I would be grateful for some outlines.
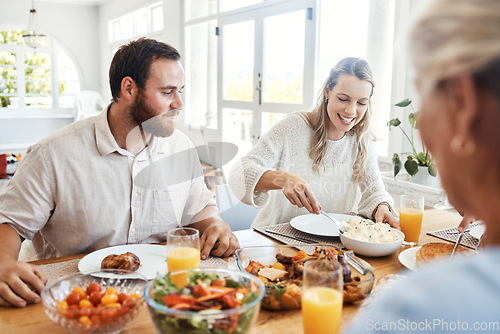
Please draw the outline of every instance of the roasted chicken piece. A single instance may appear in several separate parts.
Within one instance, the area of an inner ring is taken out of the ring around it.
[[[136,271],[140,265],[140,260],[138,256],[131,252],[125,253],[120,255],[114,254],[109,255],[104,258],[101,263],[101,269],[120,269],[132,271]]]

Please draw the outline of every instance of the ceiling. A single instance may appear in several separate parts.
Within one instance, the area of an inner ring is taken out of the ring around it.
[[[109,1],[110,0],[36,0],[35,3],[36,6],[36,2],[46,2],[59,3],[68,4],[93,5],[97,5],[95,6],[101,5]]]

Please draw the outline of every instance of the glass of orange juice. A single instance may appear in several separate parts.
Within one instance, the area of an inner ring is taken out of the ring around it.
[[[178,228],[172,229],[167,232],[167,258],[168,272],[172,273],[176,271],[191,269],[200,267],[200,250],[199,231],[193,228],[186,228]],[[187,273],[181,274],[171,274],[172,281],[179,287],[184,287],[187,283]]]
[[[302,298],[302,313],[304,334],[333,334],[338,333],[340,324],[343,304],[343,268],[339,263],[326,260],[318,260],[305,262],[303,273]]]
[[[418,244],[419,238],[421,232],[422,222],[424,210],[424,197],[420,196],[408,195],[402,195],[400,199],[400,209],[399,213],[400,225],[402,231],[405,235],[404,244],[413,246]]]

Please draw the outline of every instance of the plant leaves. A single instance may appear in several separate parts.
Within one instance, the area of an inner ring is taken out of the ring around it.
[[[431,164],[428,168],[428,173],[432,176],[436,177],[437,175],[437,169],[435,164]]]
[[[419,152],[416,157],[419,165],[422,166],[429,166],[430,159],[430,155],[423,152]]]
[[[395,106],[400,107],[405,107],[409,106],[412,102],[413,101],[408,98],[405,99],[395,104]]]
[[[414,129],[418,129],[417,124],[417,113],[410,113],[408,117],[410,124]]]
[[[394,153],[392,160],[394,167],[394,177],[398,174],[401,169],[401,161],[398,154]]]
[[[391,128],[391,126],[397,127],[398,126],[402,123],[401,122],[398,118],[395,118],[391,120],[386,124],[389,126],[389,131]]]
[[[409,156],[407,160],[404,165],[406,171],[407,171],[409,175],[413,176],[417,174],[418,170],[418,163]]]

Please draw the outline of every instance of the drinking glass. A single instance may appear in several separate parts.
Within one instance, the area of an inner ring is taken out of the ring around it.
[[[340,324],[343,302],[343,267],[337,262],[325,260],[309,261],[305,263],[303,273],[302,298],[302,313],[304,334],[333,334],[338,333]]]
[[[408,195],[402,195],[400,199],[400,209],[399,213],[400,225],[402,232],[405,234],[405,238],[403,244],[413,246],[418,244],[419,238],[421,232],[422,222],[424,210],[424,197],[420,196]]]
[[[200,267],[200,250],[199,231],[193,228],[186,228],[178,228],[172,229],[167,232],[167,259],[168,271],[171,273],[177,271],[198,268]],[[187,273],[181,274],[171,274],[172,282],[179,287],[184,287],[187,283]]]

